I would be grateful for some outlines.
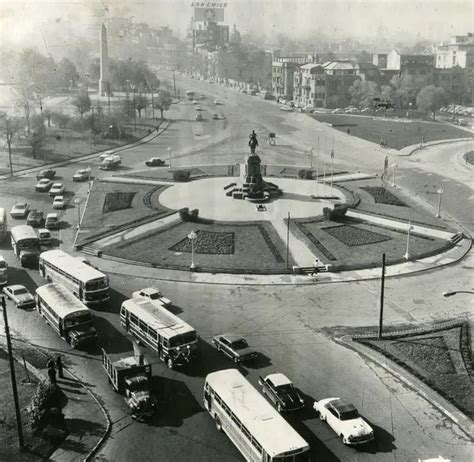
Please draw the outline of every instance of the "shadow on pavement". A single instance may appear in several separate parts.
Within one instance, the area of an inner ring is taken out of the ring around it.
[[[371,443],[354,447],[356,451],[356,452],[373,454],[380,453],[391,453],[396,447],[394,444],[395,439],[393,435],[381,427],[375,425],[364,418],[371,427],[373,428],[375,436],[375,441]]]
[[[257,356],[253,359],[244,363],[245,366],[250,369],[259,369],[268,367],[272,365],[272,362],[270,358],[264,354],[260,352],[257,352]]]
[[[111,287],[109,293],[110,295],[110,299],[107,304],[102,306],[100,309],[102,311],[119,314],[121,305],[128,297],[124,295]]]
[[[189,418],[196,414],[204,411],[204,409],[194,397],[184,382],[168,378],[153,376],[152,389],[158,401],[158,408],[156,416],[147,421],[149,424],[160,427],[179,427],[183,424],[184,420]]]
[[[117,330],[109,321],[97,315],[94,320],[96,329],[99,335],[99,339],[98,344],[108,352],[106,353],[118,353],[133,351],[133,345],[127,338],[124,332]],[[100,348],[97,348],[97,352],[100,352]]]

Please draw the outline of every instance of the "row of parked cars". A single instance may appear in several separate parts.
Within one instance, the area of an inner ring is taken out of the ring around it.
[[[441,108],[440,111],[441,113],[445,113],[457,115],[468,116],[474,116],[474,107],[466,107],[458,105],[449,105]]]

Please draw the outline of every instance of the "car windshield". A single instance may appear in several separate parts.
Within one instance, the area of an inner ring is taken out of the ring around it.
[[[292,384],[285,384],[277,387],[277,389],[279,392],[286,393],[292,393],[294,390],[294,388]]]
[[[26,208],[26,204],[17,204],[14,206],[18,209],[24,209]]]
[[[234,348],[236,350],[244,349],[248,347],[248,344],[246,340],[244,339],[240,339],[233,342],[232,343],[232,348]]]
[[[14,295],[18,295],[27,294],[28,292],[25,287],[24,289],[22,286],[22,288],[14,289],[13,291]]]
[[[359,417],[358,411],[355,409],[353,410],[344,412],[340,414],[340,419],[341,421],[345,421],[355,419]]]
[[[149,296],[150,299],[155,300],[160,298],[160,293],[158,292],[152,292],[154,293],[150,293]]]

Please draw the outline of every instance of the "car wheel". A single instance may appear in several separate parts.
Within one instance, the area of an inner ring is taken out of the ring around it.
[[[348,444],[348,440],[345,438],[343,434],[340,435],[340,436],[342,440],[343,444],[347,445]]]
[[[324,415],[320,412],[319,415],[320,420],[324,422],[326,421],[326,419]]]
[[[277,403],[277,410],[280,414],[282,410],[281,404],[279,403]]]
[[[216,428],[218,431],[222,431],[222,425],[220,419],[216,414],[215,416],[215,422]]]
[[[239,362],[239,358],[238,357],[234,357],[233,359],[234,363],[238,363]]]

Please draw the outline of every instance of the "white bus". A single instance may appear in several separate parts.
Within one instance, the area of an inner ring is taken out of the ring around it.
[[[38,257],[40,253],[40,243],[39,238],[35,230],[31,226],[25,225],[13,226],[10,232],[13,251],[17,258],[19,259],[21,266],[35,266],[38,261]]]
[[[69,343],[73,348],[96,341],[97,339],[97,333],[93,324],[93,313],[66,288],[60,284],[53,283],[40,286],[36,291],[36,304],[38,312],[55,331]]]
[[[39,271],[42,277],[47,279],[50,282],[56,282],[64,285],[87,306],[99,304],[103,303],[109,300],[109,284],[108,277],[101,272],[91,266],[86,264],[79,258],[70,255],[59,249],[55,249],[41,253],[39,260]]]
[[[4,208],[0,208],[0,243],[3,242],[6,237],[7,233],[7,216],[6,211]]]
[[[229,369],[212,373],[207,375],[204,387],[204,405],[214,420],[218,431],[224,431],[247,461],[256,462],[305,462],[309,461],[309,445],[250,383],[243,376],[237,369]]]
[[[124,329],[139,341],[158,354],[159,358],[165,362],[171,370],[176,365],[188,364],[197,354],[197,334],[195,329],[165,308],[152,303],[148,300],[140,297],[124,301],[121,306],[120,315],[121,324]]]

